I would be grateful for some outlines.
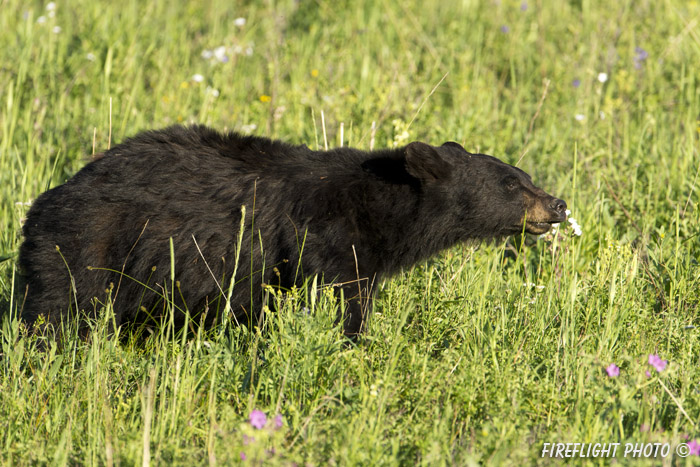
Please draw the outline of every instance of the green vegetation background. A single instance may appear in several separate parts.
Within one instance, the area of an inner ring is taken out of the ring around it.
[[[490,153],[529,172],[538,185],[567,200],[583,235],[563,225],[556,237],[480,247],[460,246],[381,284],[376,310],[361,344],[348,347],[332,324],[337,305],[324,294],[312,304],[296,293],[259,329],[236,328],[229,334],[215,332],[182,339],[161,332],[140,346],[105,338],[104,320],[87,342],[73,338],[42,353],[15,319],[3,319],[0,366],[0,461],[4,465],[57,464],[164,464],[247,463],[337,465],[560,463],[540,455],[544,442],[687,442],[700,436],[699,336],[700,258],[698,191],[700,112],[700,6],[697,1],[376,1],[159,2],[74,0],[53,4],[0,0],[0,286],[0,307],[14,310],[22,298],[12,293],[22,219],[32,198],[69,178],[96,152],[144,129],[192,121],[321,147],[343,144],[367,149],[420,140],[437,144],[454,139],[473,152]],[[247,420],[252,410],[262,410],[270,421],[256,430]],[[646,362],[653,353],[670,362],[660,373]],[[605,370],[612,362],[621,369],[613,378]],[[656,459],[634,465],[657,465]]]

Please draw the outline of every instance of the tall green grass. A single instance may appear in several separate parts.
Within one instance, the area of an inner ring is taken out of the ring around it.
[[[699,337],[700,315],[700,212],[698,208],[700,113],[700,6],[697,1],[549,2],[491,1],[177,2],[57,2],[53,15],[42,2],[0,2],[0,270],[0,307],[13,313],[22,298],[12,293],[22,220],[29,202],[48,188],[64,182],[96,153],[143,129],[191,121],[317,146],[387,147],[418,139],[436,144],[454,139],[470,150],[493,154],[528,171],[538,185],[567,201],[584,234],[577,236],[563,225],[557,237],[483,246],[459,246],[382,284],[366,334],[357,346],[347,346],[333,322],[338,304],[325,292],[312,304],[297,291],[279,300],[278,310],[259,328],[236,327],[183,337],[160,332],[137,344],[108,338],[109,308],[87,341],[69,337],[43,351],[15,318],[3,317],[0,370],[0,460],[4,465],[57,464],[186,464],[263,462],[273,464],[557,464],[559,460],[539,457],[545,442],[680,443],[700,437]],[[247,418],[256,409],[267,414],[268,425],[256,430]],[[650,353],[670,362],[661,373],[647,363]],[[201,55],[224,45],[228,62]],[[621,369],[618,377],[609,377],[605,370],[612,362]],[[660,460],[634,460],[637,465],[658,465]],[[665,462],[687,462],[671,454]]]

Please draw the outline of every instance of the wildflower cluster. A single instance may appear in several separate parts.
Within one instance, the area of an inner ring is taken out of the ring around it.
[[[509,26],[504,24],[505,25],[501,25],[499,29],[501,33],[506,34],[510,33],[510,28]],[[528,9],[528,4],[526,1],[522,1],[520,5],[520,11],[525,13]]]
[[[200,56],[211,64],[222,63],[229,63],[233,57],[239,55],[252,56],[254,52],[254,45],[252,42],[244,44],[222,45],[209,49],[203,49]],[[195,73],[191,78],[191,83],[197,84],[205,82],[205,76],[199,73]],[[238,28],[242,28],[246,25],[247,21],[245,17],[240,17],[233,20],[233,25]],[[207,94],[216,98],[220,95],[219,90],[208,85],[205,90]],[[189,83],[183,83],[183,87],[188,87]]]
[[[657,373],[661,373],[667,369],[669,362],[663,359],[657,354],[648,354],[646,363],[652,367]],[[693,439],[688,435],[681,436],[686,440],[690,440],[686,444],[688,448],[687,455],[700,456],[700,443],[697,439]],[[616,378],[620,376],[622,370],[614,363],[610,363],[604,370],[609,378]],[[644,433],[650,433],[652,437],[661,435],[663,436],[664,430],[660,430],[653,432],[648,424],[642,423],[638,431]],[[634,401],[623,401],[619,402],[628,408],[635,405]],[[625,396],[631,393],[622,389],[618,395],[625,400]],[[653,375],[649,370],[645,370],[644,374],[648,379]],[[636,389],[632,393],[647,385],[637,385]]]
[[[252,56],[254,53],[254,43],[250,42],[245,44],[235,44],[231,46],[221,45],[211,49],[204,49],[201,53],[201,57],[206,60],[211,62],[228,63],[232,57],[237,55]]]
[[[655,368],[657,372],[659,372],[663,371],[666,367],[668,363],[668,361],[666,360],[662,360],[659,355],[655,354],[650,354],[648,357],[648,362],[651,366]]]
[[[42,15],[37,18],[37,23],[42,25],[47,23],[51,19],[55,18],[57,9],[57,4],[54,2],[50,2],[45,6],[46,14]],[[52,32],[55,34],[59,34],[63,29],[58,25],[54,25],[52,28]],[[28,16],[28,11],[25,15],[25,20]]]
[[[284,439],[285,433],[283,429],[285,425],[283,416],[279,413],[272,418],[268,418],[267,414],[260,410],[256,409],[250,412],[247,422],[242,423],[240,427],[241,441],[239,456],[240,460],[256,463],[261,463],[269,461],[275,456]]]
[[[257,129],[257,125],[253,123],[249,124],[245,124],[240,127],[240,131],[244,133],[249,134],[253,132]]]
[[[392,123],[394,130],[394,135],[392,141],[390,141],[390,145],[395,148],[407,143],[410,137],[409,129],[409,125],[401,119],[393,119]]]
[[[532,282],[523,282],[522,286],[524,290],[522,290],[522,295],[526,303],[528,303],[531,305],[535,304],[537,301],[538,294],[544,291],[546,287],[545,285],[539,285]],[[534,294],[530,292],[535,292]]]
[[[687,445],[689,449],[689,455],[698,456],[700,456],[700,444],[695,438],[687,443]]]
[[[525,281],[522,285],[523,287],[532,288],[536,289],[537,292],[540,292],[544,290],[546,286],[544,285],[538,285],[532,282],[531,282],[526,283]]]
[[[648,57],[649,55],[647,51],[640,47],[635,47],[635,54],[633,58],[634,66],[636,69],[640,69],[642,66],[644,62]]]
[[[582,230],[580,226],[577,222],[575,218],[571,217],[569,217],[571,212],[568,209],[566,212],[568,218],[567,221],[570,225],[572,229],[575,236],[581,236],[582,234]]]
[[[668,360],[664,360],[657,354],[648,354],[648,364],[652,366],[659,373],[665,370],[668,364]],[[619,376],[620,372],[620,368],[613,363],[609,363],[611,364],[605,369],[609,377],[615,377]],[[648,370],[644,373],[647,377],[651,377],[651,374]]]
[[[553,224],[552,229],[548,232],[539,236],[547,241],[551,241],[561,232],[562,235],[566,235],[570,233],[578,237],[582,236],[583,231],[581,227],[578,223],[576,219],[570,216],[572,211],[566,209],[567,223],[562,228],[560,224]]]
[[[606,371],[609,377],[615,377],[619,376],[620,372],[620,368],[613,363],[611,363],[606,369]]]

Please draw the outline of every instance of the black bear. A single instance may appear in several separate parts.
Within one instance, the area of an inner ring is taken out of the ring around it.
[[[188,314],[208,327],[217,322],[228,309],[238,322],[255,322],[261,312],[262,283],[287,288],[318,274],[344,294],[343,327],[348,337],[361,332],[376,281],[465,240],[501,237],[522,232],[540,234],[565,218],[566,203],[537,188],[525,172],[488,155],[471,154],[455,142],[436,147],[416,141],[400,148],[368,152],[349,148],[320,151],[263,138],[232,133],[223,134],[203,126],[176,126],[142,133],[110,149],[77,173],[73,178],[37,197],[26,218],[19,258],[24,300],[21,316],[31,325],[42,315],[42,323],[57,324],[77,317],[79,309],[95,316],[110,295],[117,325],[151,322],[165,316],[166,298],[174,297],[175,320],[180,327]],[[171,280],[171,257],[175,265],[175,284]],[[229,301],[227,290],[232,279],[235,283]]]

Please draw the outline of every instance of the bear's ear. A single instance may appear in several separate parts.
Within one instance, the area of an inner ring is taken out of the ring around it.
[[[449,141],[442,144],[443,147],[447,146],[448,147],[452,147],[460,150],[464,152],[467,152],[464,148],[463,146],[456,142],[450,141]]]
[[[409,174],[420,180],[429,182],[449,179],[451,172],[450,164],[439,155],[437,148],[421,142],[412,142],[406,148],[406,168]]]

